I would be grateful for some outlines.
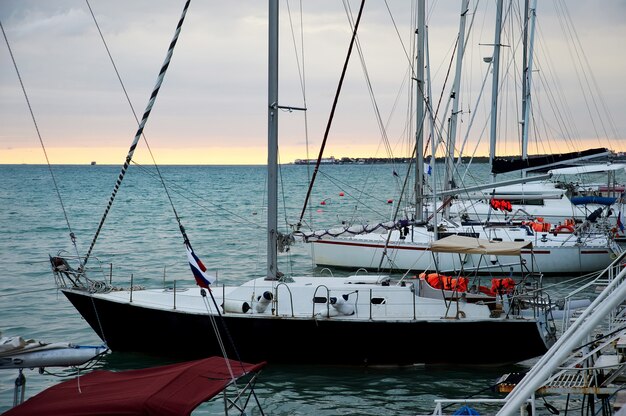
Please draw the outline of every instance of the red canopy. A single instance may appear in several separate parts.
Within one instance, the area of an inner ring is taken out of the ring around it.
[[[47,389],[5,413],[4,416],[32,415],[39,414],[52,416],[97,415],[188,415],[201,403],[217,395],[231,383],[231,376],[227,366],[227,360],[236,378],[261,369],[266,363],[254,364],[242,363],[218,357],[211,357],[205,359],[152,368],[119,372],[99,370],[56,385]]]

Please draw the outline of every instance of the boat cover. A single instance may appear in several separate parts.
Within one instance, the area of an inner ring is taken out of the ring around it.
[[[450,253],[454,253],[488,255],[520,255],[522,248],[532,248],[532,244],[530,241],[514,242],[493,242],[482,239],[456,235],[452,235],[436,241],[431,244],[431,251],[435,252]]]
[[[34,396],[23,403],[3,414],[4,416],[37,415],[59,416],[90,415],[165,415],[188,415],[201,403],[214,397],[226,388],[232,380],[227,364],[229,363],[235,378],[260,370],[266,363],[252,364],[242,363],[218,357],[211,357],[205,359],[151,368],[118,372],[99,370],[53,386]]]
[[[602,205],[611,205],[617,202],[617,198],[612,197],[590,196],[585,196],[581,197],[575,197],[571,199],[572,204],[577,205],[595,204]]]

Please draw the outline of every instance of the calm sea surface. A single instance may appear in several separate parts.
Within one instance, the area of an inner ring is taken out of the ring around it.
[[[60,202],[48,166],[0,166],[0,251],[4,265],[0,277],[0,330],[6,336],[20,336],[48,342],[66,341],[86,345],[99,345],[101,341],[60,292],[55,290],[47,256],[64,250],[74,253]],[[492,385],[501,373],[524,370],[524,365],[495,368],[428,367],[378,368],[283,366],[270,365],[262,372],[256,391],[267,415],[363,415],[432,413],[434,399],[468,397]],[[264,166],[166,166],[160,168],[172,199],[196,251],[210,270],[217,271],[220,283],[241,283],[265,273],[265,223],[266,175]],[[137,285],[160,286],[166,281],[187,279],[189,286],[193,286],[179,230],[166,195],[153,168],[133,165],[129,170],[93,252],[92,266],[101,264],[106,274],[113,263],[113,282],[128,284],[131,272]],[[345,165],[323,167],[304,222],[318,228],[335,224],[344,219],[389,219],[398,197],[406,165]],[[86,254],[119,172],[119,166],[53,166],[52,170],[81,254]],[[279,223],[284,228],[296,222],[304,200],[309,174],[306,166],[287,165],[281,168],[281,194]],[[281,255],[281,270],[286,274],[310,274],[317,271],[313,266],[306,245],[296,245],[289,253]],[[111,353],[98,366],[107,369],[126,369],[165,364],[163,360],[137,354]],[[58,377],[27,369],[27,398],[69,377],[72,372],[51,368]],[[16,370],[0,370],[0,413],[11,407]],[[473,168],[475,177],[466,182],[485,180],[488,170],[485,164]],[[219,402],[202,408],[201,414],[223,414],[223,405]],[[412,346],[407,344],[402,352],[390,350],[389,354],[411,354]],[[341,340],[329,340],[328,349],[341,348]],[[463,344],[472,340],[459,339],[459,354],[463,354]],[[507,348],[505,339],[490,348]]]

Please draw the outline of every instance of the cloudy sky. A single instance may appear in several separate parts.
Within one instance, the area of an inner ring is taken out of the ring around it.
[[[145,132],[158,163],[226,164],[233,163],[266,163],[267,58],[267,3],[261,0],[224,1],[193,0],[173,59]],[[137,128],[85,0],[0,0],[0,17],[29,97],[51,163],[122,163]],[[538,10],[534,124],[529,152],[563,151],[603,146],[625,151],[626,114],[626,2],[619,0],[592,2],[581,0],[540,0]],[[359,36],[364,66],[356,53],[352,59],[329,139],[328,156],[405,156],[409,147],[407,78],[410,62],[412,7],[410,0],[370,0],[366,5]],[[280,105],[301,107],[305,105],[298,73],[305,77],[307,117],[306,130],[303,112],[280,113],[281,161],[285,163],[301,158],[317,154],[349,41],[350,29],[343,2],[336,0],[281,1],[281,26]],[[183,7],[184,0],[89,0],[138,115],[142,114]],[[482,82],[489,70],[482,58],[492,54],[494,1],[482,1],[475,10],[471,4],[472,31],[467,47],[461,94],[461,127],[459,137],[482,142],[467,144],[466,151],[487,152],[486,121],[490,87],[485,90],[482,102],[476,103]],[[0,50],[0,163],[46,163],[4,38]],[[460,2],[430,1],[428,18],[433,104],[439,101],[458,30]],[[510,6],[503,42],[509,56],[503,66],[503,105],[499,134],[498,153],[507,155],[519,151],[518,95],[514,92],[519,77],[513,57],[519,50],[515,26],[519,23],[519,10]],[[365,67],[388,142],[385,146],[364,75]],[[143,143],[135,154],[138,161],[148,161]],[[357,1],[348,2],[351,12],[356,15]],[[442,113],[451,80],[450,76],[441,106]],[[462,130],[471,125],[468,135]]]

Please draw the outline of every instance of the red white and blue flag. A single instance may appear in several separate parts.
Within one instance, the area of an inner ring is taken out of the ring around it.
[[[199,258],[196,255],[188,244],[186,244],[187,254],[188,259],[191,270],[195,278],[197,285],[204,288],[209,288],[210,283],[211,284],[216,280],[215,276],[208,275],[206,272],[206,268]]]
[[[617,217],[617,221],[616,224],[618,228],[619,228],[621,232],[624,232],[625,228],[623,222],[622,224],[621,216],[622,218],[621,212],[620,210]]]

